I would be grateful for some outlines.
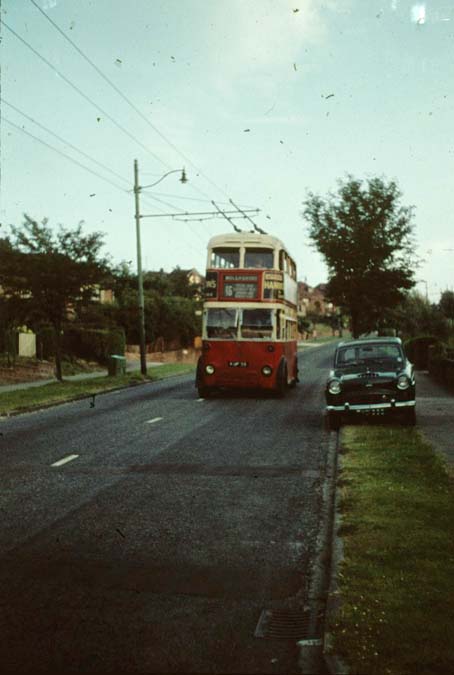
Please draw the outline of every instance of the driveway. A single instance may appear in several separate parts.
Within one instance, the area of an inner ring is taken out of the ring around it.
[[[417,424],[430,443],[445,456],[450,466],[454,467],[454,395],[444,387],[438,384],[431,378],[426,371],[418,371],[417,376]]]

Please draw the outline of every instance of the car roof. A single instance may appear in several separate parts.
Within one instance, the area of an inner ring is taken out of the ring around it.
[[[380,337],[362,338],[339,342],[336,349],[346,346],[359,345],[365,345],[369,344],[382,342],[400,345],[402,345],[401,339],[397,337],[385,336],[378,336]]]

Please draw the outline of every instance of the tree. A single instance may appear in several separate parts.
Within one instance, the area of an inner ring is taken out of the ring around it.
[[[193,341],[194,336],[200,332],[200,320],[196,315],[198,286],[189,283],[187,272],[177,267],[168,274],[162,269],[158,271],[148,271],[144,273],[144,298],[145,328],[147,342],[155,349],[160,345],[169,343],[187,346]],[[114,314],[117,323],[123,327],[129,344],[138,343],[139,315],[137,301],[137,277],[131,274],[127,265],[123,264],[115,269],[113,285],[115,296]]]
[[[18,262],[18,255],[7,236],[0,239],[0,325],[1,329],[0,340],[0,351],[5,351],[7,355],[7,361],[8,365],[13,365],[16,355],[15,331],[19,325],[23,323],[25,319],[24,311],[26,306],[22,297],[16,292],[6,289],[1,282],[1,270],[5,270],[14,260]]]
[[[446,290],[442,293],[439,304],[439,307],[444,316],[449,320],[451,328],[452,328],[454,320],[454,291]]]
[[[413,276],[415,267],[412,216],[412,207],[400,206],[401,193],[394,181],[386,183],[384,179],[376,177],[364,181],[358,180],[349,175],[344,181],[339,181],[338,193],[329,193],[325,200],[309,191],[305,201],[302,215],[309,222],[309,234],[314,246],[323,256],[328,268],[327,294],[330,300],[340,307],[349,315],[352,334],[357,338],[361,333],[373,331],[389,310],[398,305],[406,291],[414,286]]]
[[[0,270],[0,283],[6,296],[14,295],[27,304],[27,318],[47,321],[53,327],[56,353],[55,361],[57,379],[62,380],[61,359],[61,340],[62,326],[71,307],[76,308],[90,303],[93,296],[94,288],[104,280],[109,268],[107,259],[98,257],[103,243],[103,235],[98,232],[86,235],[82,234],[82,222],[74,230],[68,230],[60,226],[58,232],[54,233],[45,220],[40,224],[25,214],[22,227],[11,226],[11,250],[4,255],[4,264]]]
[[[406,294],[400,304],[390,313],[388,322],[385,328],[391,326],[397,330],[399,334],[406,338],[410,337],[427,336],[435,336],[441,339],[447,336],[448,328],[446,319],[442,312],[435,304],[431,304],[422,294],[417,291],[413,291]]]

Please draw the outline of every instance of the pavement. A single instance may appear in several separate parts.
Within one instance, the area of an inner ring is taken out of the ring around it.
[[[450,466],[454,466],[454,394],[443,386],[435,382],[429,375],[427,371],[418,371],[416,375],[417,389],[417,425],[420,430],[437,451],[443,454]]]
[[[57,382],[58,381],[55,377],[48,379],[43,379],[32,381],[28,381],[20,383],[15,383],[4,385],[0,385],[0,393],[4,393],[41,386],[48,384]],[[79,381],[88,380],[105,376],[107,375],[107,369],[95,371],[75,374],[76,375],[65,375],[63,379],[66,381]],[[126,367],[126,371],[129,372],[136,370],[140,370],[140,361],[136,360],[127,360]],[[147,361],[147,368],[155,367],[163,364],[161,362]]]

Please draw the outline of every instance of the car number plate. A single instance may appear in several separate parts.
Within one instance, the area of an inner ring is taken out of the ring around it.
[[[229,367],[246,367],[248,366],[248,362],[244,361],[229,361],[228,364]]]

